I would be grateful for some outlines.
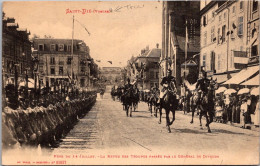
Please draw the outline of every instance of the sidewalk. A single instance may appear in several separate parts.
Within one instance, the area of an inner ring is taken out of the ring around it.
[[[260,128],[255,126],[254,124],[246,124],[245,129],[259,132],[260,130]],[[231,122],[226,123],[214,122],[215,123],[219,123],[224,125],[228,125],[236,127],[241,128],[242,124],[236,123],[229,123]],[[191,112],[187,113],[187,111],[185,115],[192,116]],[[195,115],[194,118],[198,118],[198,116],[196,112],[193,114]],[[176,110],[181,113],[182,112],[183,114],[183,111],[179,110]],[[205,118],[204,116],[203,118]]]

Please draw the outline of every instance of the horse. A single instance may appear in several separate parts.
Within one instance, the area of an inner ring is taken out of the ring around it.
[[[139,92],[138,88],[135,87],[133,90],[133,100],[132,98],[134,111],[135,112],[138,106],[139,100],[140,100],[139,96]]]
[[[192,106],[197,105],[197,109],[199,109],[200,126],[202,126],[201,120],[202,116],[205,116],[206,120],[206,125],[205,125],[207,128],[209,133],[211,133],[211,130],[209,125],[213,122],[214,114],[215,116],[214,109],[214,93],[217,88],[218,90],[218,85],[216,81],[211,79],[208,88],[208,92],[204,95],[203,96],[200,102],[199,101],[199,94],[197,93],[193,96],[198,96],[192,100],[196,102],[192,104],[194,105]],[[194,109],[192,111],[192,119],[191,123],[193,123]]]
[[[166,93],[164,97],[161,102],[161,107],[159,109],[160,115],[159,122],[157,123],[161,124],[162,110],[162,108],[164,108],[166,113],[166,126],[169,134],[171,131],[170,127],[173,123],[175,120],[175,110],[177,109],[178,105],[178,101],[176,97],[176,91],[172,89],[176,89],[177,88],[171,88],[176,86],[175,85],[171,83],[169,85],[165,87]],[[172,117],[173,115],[171,122],[169,116],[170,112],[172,112]]]
[[[159,93],[157,92],[152,92],[149,97],[147,102],[148,104],[148,108],[151,114],[151,116],[153,116],[152,113],[152,109],[154,105],[154,116],[157,117],[157,114],[159,106],[158,99],[159,101]]]
[[[132,117],[132,110],[134,107],[134,92],[133,88],[129,88],[124,94],[124,99],[123,104],[125,107],[126,113],[127,118],[129,114],[130,117]],[[130,108],[130,113],[129,111]]]

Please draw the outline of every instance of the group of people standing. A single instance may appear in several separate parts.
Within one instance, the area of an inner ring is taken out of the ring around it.
[[[236,123],[240,124],[242,128],[246,128],[246,124],[253,124],[257,127],[259,127],[259,94],[258,96],[247,94],[240,95],[234,94],[227,95],[221,94],[217,94],[216,97],[216,108],[219,110],[223,110],[222,116],[224,124],[228,122],[232,123]]]
[[[25,145],[28,146],[35,146],[39,145],[49,147],[57,147],[59,140],[67,134],[80,117],[84,116],[90,109],[95,102],[97,96],[95,91],[90,91],[86,92],[81,92],[76,96],[67,96],[63,102],[59,97],[57,100],[50,101],[49,105],[45,107],[41,105],[33,108],[29,107],[26,110],[19,106],[17,109],[13,109],[7,106],[8,107],[3,108],[2,117],[2,144],[3,148],[9,148],[17,145],[20,147]]]

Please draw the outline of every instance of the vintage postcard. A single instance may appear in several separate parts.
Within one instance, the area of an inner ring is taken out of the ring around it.
[[[159,1],[6,1],[2,3],[2,161],[2,165],[259,165],[259,9],[259,0],[189,1]]]

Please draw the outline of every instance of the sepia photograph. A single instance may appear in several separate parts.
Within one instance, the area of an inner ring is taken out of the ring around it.
[[[259,126],[260,122],[259,93],[259,48],[260,12],[258,0],[175,0],[171,1],[156,0],[152,1],[3,1],[2,6],[2,93],[2,122],[1,145],[2,165],[259,165]]]

